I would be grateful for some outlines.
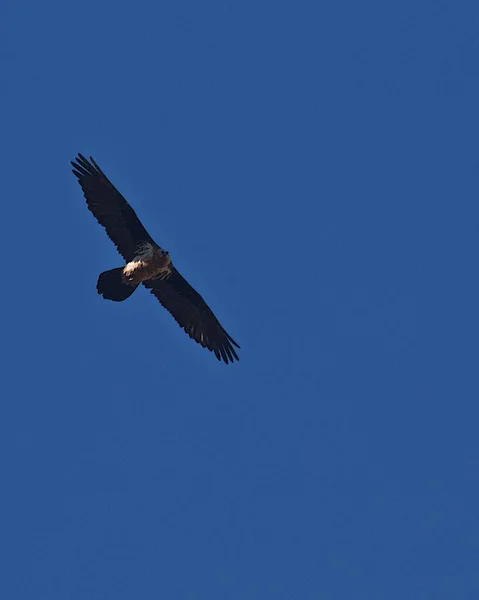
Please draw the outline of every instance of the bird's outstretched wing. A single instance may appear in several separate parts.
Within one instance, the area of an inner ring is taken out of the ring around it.
[[[104,228],[122,256],[128,262],[132,260],[139,245],[143,242],[154,243],[152,239],[138,218],[135,212],[126,200],[114,186],[91,157],[89,161],[79,153],[75,161],[71,161],[73,172],[78,179],[83,191],[89,209]]]
[[[241,348],[223,328],[211,310],[203,299],[173,266],[171,274],[167,280],[151,280],[142,282],[169,312],[189,336],[197,342],[214,353],[219,361],[223,360],[227,364],[239,359],[234,347]]]

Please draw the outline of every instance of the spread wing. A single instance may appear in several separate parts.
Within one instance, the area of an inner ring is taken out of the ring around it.
[[[89,209],[104,228],[122,256],[128,262],[132,260],[138,245],[144,242],[154,243],[132,208],[126,200],[114,186],[91,157],[89,161],[79,153],[76,162],[71,161],[73,172],[77,177],[84,194]]]
[[[168,311],[191,338],[214,353],[219,361],[223,360],[227,364],[239,359],[234,347],[241,348],[223,328],[204,300],[179,273],[176,268],[172,267],[171,276],[166,280],[150,280],[143,283]]]

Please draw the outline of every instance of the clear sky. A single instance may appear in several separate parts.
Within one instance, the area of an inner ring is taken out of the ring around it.
[[[474,600],[479,598],[478,278],[479,232],[479,5],[476,0],[328,1],[203,0],[3,1],[0,22],[2,225],[2,396],[0,406],[0,597],[10,600],[270,600]],[[79,152],[93,156],[131,203],[155,240],[170,251],[176,267],[205,298],[241,348],[239,364],[225,366],[189,339],[144,288],[122,305],[101,300],[94,289],[99,272],[122,264],[116,250],[88,210],[68,162]]]

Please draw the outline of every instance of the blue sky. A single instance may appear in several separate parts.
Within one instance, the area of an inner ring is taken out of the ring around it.
[[[7,2],[1,16],[3,292],[1,299],[3,344],[0,422],[1,596],[10,600],[154,599],[197,600],[463,600],[479,598],[478,368],[479,100],[479,5],[472,1],[337,2],[185,1]],[[79,152],[94,156],[186,278],[201,292],[241,348],[241,363],[226,367],[191,341],[145,289],[121,305],[101,300],[94,289],[99,272],[122,264],[113,246],[89,212],[68,163]]]

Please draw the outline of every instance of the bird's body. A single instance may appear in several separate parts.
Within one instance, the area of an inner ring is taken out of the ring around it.
[[[127,201],[113,185],[91,157],[89,161],[79,153],[76,162],[71,163],[81,186],[89,209],[104,228],[125,261],[125,265],[100,274],[97,285],[98,293],[108,300],[122,301],[129,297],[140,284],[144,285],[170,313],[191,338],[214,353],[217,358],[227,363],[240,360],[233,346],[240,347],[223,328],[204,300],[188,283],[175,268],[168,252],[159,246],[150,236]]]
[[[145,242],[139,249],[133,260],[127,263],[123,270],[123,280],[125,284],[136,285],[144,281],[153,280],[157,278],[168,278],[171,274],[171,260],[168,252],[156,245]]]

